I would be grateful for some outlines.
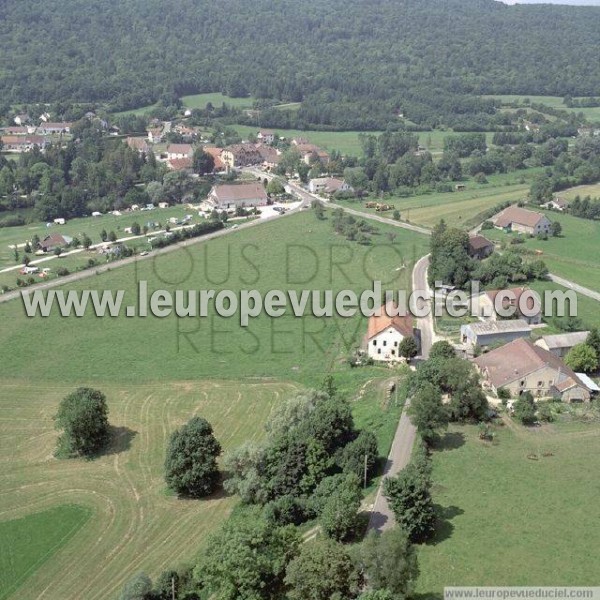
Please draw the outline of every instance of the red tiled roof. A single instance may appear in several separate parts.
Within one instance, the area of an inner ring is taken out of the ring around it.
[[[369,318],[368,326],[367,339],[371,339],[375,336],[390,327],[394,328],[405,337],[409,337],[413,336],[413,320],[410,315],[402,316],[396,316],[390,317],[387,313],[389,312],[393,314],[397,307],[394,303],[389,303],[385,306],[380,307],[380,315],[374,315]]]
[[[509,226],[513,223],[530,227],[535,227],[544,216],[543,214],[535,212],[513,205],[502,211],[491,220],[495,226],[504,228]]]

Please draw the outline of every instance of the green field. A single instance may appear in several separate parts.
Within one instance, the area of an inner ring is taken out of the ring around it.
[[[172,431],[197,413],[211,422],[224,448],[231,448],[246,440],[256,439],[273,404],[295,390],[292,384],[257,380],[246,384],[234,381],[195,381],[146,384],[142,380],[131,386],[109,384],[110,372],[105,372],[103,382],[93,382],[107,394],[114,439],[107,453],[96,460],[56,460],[53,456],[57,436],[52,419],[61,398],[73,389],[72,385],[4,379],[0,387],[0,435],[4,443],[0,449],[2,502],[2,519],[14,519],[69,503],[84,507],[92,514],[76,535],[33,573],[13,598],[21,600],[38,598],[44,591],[47,598],[83,598],[87,600],[115,598],[124,581],[141,569],[156,577],[163,569],[192,560],[210,532],[228,515],[235,502],[235,498],[218,495],[203,501],[182,500],[166,493],[163,477],[164,454],[168,437]],[[28,567],[37,563],[39,551],[35,546],[27,547],[13,559]],[[44,522],[43,530],[53,527],[49,519],[40,517]],[[58,358],[56,367],[59,373],[64,363]],[[10,544],[19,553],[21,546]]]
[[[596,121],[600,120],[600,107],[584,108],[570,108],[564,105],[562,97],[550,96],[535,96],[513,95],[495,95],[491,96],[483,96],[486,98],[497,98],[506,103],[517,103],[522,106],[525,99],[529,99],[530,103],[539,104],[543,104],[551,108],[562,110],[576,114],[583,113],[584,116],[591,121]]]
[[[225,103],[231,107],[242,108],[252,108],[254,99],[250,97],[246,98],[231,98],[226,96],[221,93],[206,93],[186,96],[182,97],[183,107],[191,109],[204,109],[209,101],[213,106],[218,107]]]
[[[534,251],[541,251],[541,257],[547,264],[551,272],[555,274],[600,292],[600,222],[583,219],[556,212],[542,211],[546,213],[550,220],[560,222],[562,226],[562,236],[557,238],[551,237],[547,240],[539,240],[535,238],[525,238],[525,243],[518,246],[527,248]],[[483,233],[491,239],[508,242],[514,234],[506,233],[496,230],[489,230]]]
[[[418,596],[440,597],[444,586],[514,586],[597,585],[597,541],[599,533],[600,513],[596,488],[589,476],[600,468],[600,456],[596,450],[600,439],[600,428],[596,425],[545,425],[541,428],[526,429],[510,421],[508,426],[497,429],[497,440],[492,444],[478,440],[478,429],[473,426],[451,426],[442,449],[433,453],[434,498],[441,520],[435,540],[419,549],[420,575],[417,587]],[[529,454],[535,454],[540,460],[527,459]]]
[[[98,319],[91,316],[67,321],[57,316],[27,321],[27,336],[23,335],[23,309],[20,300],[0,305],[0,318],[5,323],[0,358],[5,373],[63,381],[103,378],[108,373],[113,381],[175,380],[206,377],[237,377],[264,376],[316,380],[343,359],[364,333],[366,324],[363,318],[298,319],[291,315],[276,319],[264,315],[252,320],[247,328],[241,328],[236,318],[227,319],[212,315],[203,319],[145,318]],[[392,228],[397,235],[392,246],[384,232],[393,230],[382,224],[372,246],[364,246],[335,237],[329,219],[320,222],[310,211],[186,248],[74,284],[73,289],[97,289],[126,290],[126,305],[137,298],[137,280],[148,280],[150,290],[255,289],[265,292],[274,289],[352,289],[358,292],[371,288],[373,279],[384,282],[384,289],[409,289],[413,260],[425,254],[428,242],[425,236]],[[53,353],[30,353],[32,339],[52,339]],[[94,345],[92,353],[80,351],[90,343]],[[57,369],[56,355],[62,357]]]
[[[42,564],[48,560],[66,544],[87,521],[91,513],[86,508],[70,505],[61,505],[46,511],[11,520],[0,520],[0,599],[3,600],[20,587]],[[0,512],[0,518],[5,517]]]
[[[164,227],[171,217],[181,218],[188,214],[192,214],[196,218],[191,222],[200,222],[202,219],[196,217],[194,211],[182,205],[178,205],[163,209],[157,209],[150,211],[123,212],[122,216],[115,216],[108,214],[98,217],[90,217],[68,220],[64,226],[54,225],[48,228],[44,222],[35,222],[22,226],[0,228],[0,270],[15,265],[13,245],[21,245],[30,240],[36,234],[42,241],[47,235],[60,234],[81,239],[84,233],[89,236],[94,244],[101,243],[100,233],[103,229],[109,232],[114,230],[118,237],[128,237],[124,230],[136,222],[142,227],[149,222],[160,222]]]
[[[600,197],[600,183],[597,184],[577,186],[557,193],[557,196],[564,198],[568,200],[573,200],[576,196],[580,196],[582,199],[589,195],[592,198],[596,198]]]

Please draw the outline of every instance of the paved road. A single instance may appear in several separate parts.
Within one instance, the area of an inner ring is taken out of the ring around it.
[[[570,289],[571,289],[580,294],[588,297],[596,301],[600,301],[600,293],[585,287],[563,278],[550,273],[548,278],[552,281]]]
[[[411,400],[407,400],[398,425],[373,506],[369,523],[369,529],[382,532],[394,526],[395,521],[394,516],[383,493],[383,483],[386,478],[395,476],[409,463],[416,438],[417,432],[407,413]],[[417,319],[418,327],[421,331],[422,358],[427,358],[434,339],[433,321],[431,313],[426,317]],[[413,290],[427,291],[426,295],[429,299],[429,289],[427,283],[427,270],[429,259],[428,255],[423,257],[416,263],[412,273],[413,283]]]

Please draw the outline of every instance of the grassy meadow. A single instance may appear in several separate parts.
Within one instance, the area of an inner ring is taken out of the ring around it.
[[[546,240],[539,240],[535,238],[525,238],[525,243],[518,246],[541,252],[541,257],[547,264],[551,272],[555,274],[600,292],[600,222],[575,217],[557,212],[543,211],[551,221],[559,221],[562,226],[562,233],[560,237],[550,237]],[[484,234],[491,239],[508,242],[516,234],[502,232],[497,230],[488,230]]]
[[[525,428],[507,419],[507,426],[497,428],[494,443],[479,441],[477,427],[452,425],[433,457],[434,501],[437,505],[440,522],[436,538],[419,550],[420,574],[416,591],[420,597],[441,598],[444,586],[528,586],[597,585],[597,540],[599,532],[600,510],[597,500],[597,485],[589,478],[600,466],[600,457],[596,450],[600,437],[600,427],[596,424],[567,426],[550,424],[539,428]],[[529,459],[528,455],[536,455],[536,460]]]
[[[288,383],[261,381],[242,383],[235,381],[205,381],[171,382],[125,386],[109,383],[107,373],[106,380],[98,385],[107,394],[113,437],[109,450],[97,460],[58,460],[53,457],[57,433],[52,419],[61,398],[74,389],[72,384],[3,379],[0,386],[0,435],[4,443],[0,447],[2,503],[0,511],[0,545],[11,552],[1,554],[0,589],[9,591],[13,578],[26,583],[13,595],[0,596],[22,600],[38,598],[81,598],[101,600],[116,598],[124,582],[141,569],[156,577],[164,569],[193,560],[206,538],[230,512],[237,500],[219,494],[201,501],[184,500],[167,493],[163,477],[164,452],[171,432],[197,413],[208,419],[225,449],[260,437],[262,425],[274,404],[294,391],[295,386]],[[39,530],[36,543],[21,545],[33,525]],[[75,516],[56,508],[66,504],[81,506]],[[78,522],[82,510],[88,515],[85,524]],[[69,540],[65,537],[78,523],[79,527]],[[26,517],[21,526],[14,520]]]
[[[278,377],[302,380],[319,378],[343,360],[365,332],[366,320],[360,317],[321,319],[311,316],[299,319],[291,315],[276,319],[263,315],[251,320],[248,328],[239,327],[239,317],[223,318],[211,312],[207,318],[187,319],[147,317],[98,319],[91,315],[67,320],[55,314],[48,318],[24,319],[21,300],[0,305],[0,318],[5,322],[0,360],[6,373],[57,381],[77,381],[109,377],[113,381],[155,381],[210,377]],[[137,281],[148,280],[149,290],[254,289],[264,292],[274,289],[354,290],[358,292],[372,288],[372,280],[382,280],[384,289],[409,289],[413,261],[425,253],[428,241],[425,236],[393,228],[396,237],[392,245],[384,233],[392,229],[382,224],[372,246],[365,246],[334,236],[330,219],[319,221],[310,211],[273,222],[137,263],[73,285],[72,289],[125,290],[125,305],[134,303],[137,296]],[[30,353],[31,339],[52,340],[52,353]]]
[[[544,96],[506,95],[495,95],[491,96],[483,96],[490,98],[498,98],[504,103],[511,104],[516,103],[522,106],[528,106],[523,104],[525,99],[529,99],[530,103],[539,104],[543,104],[554,109],[564,110],[568,112],[577,114],[582,113],[585,117],[591,121],[596,121],[600,120],[600,107],[582,108],[570,108],[565,105],[562,97],[550,96]]]

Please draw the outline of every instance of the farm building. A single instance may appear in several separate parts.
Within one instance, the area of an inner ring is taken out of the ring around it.
[[[72,242],[72,238],[68,236],[64,236],[59,234],[54,234],[46,237],[41,241],[39,245],[40,249],[46,252],[52,251],[58,248],[63,248],[67,246]]]
[[[389,362],[399,360],[398,348],[403,339],[410,337],[416,337],[413,325],[413,320],[410,315],[402,316],[394,316],[390,317],[387,313],[393,314],[398,311],[394,304],[389,304],[380,309],[381,314],[372,316],[369,318],[367,335],[365,339],[366,343],[368,356],[374,360]]]
[[[483,321],[467,324],[461,326],[461,339],[462,343],[472,347],[476,346],[485,347],[504,342],[510,342],[519,338],[528,337],[531,335],[531,328],[524,320],[518,319],[513,320]]]
[[[511,396],[516,397],[528,390],[536,397],[555,397],[567,402],[586,402],[590,400],[590,390],[578,376],[555,355],[525,339],[518,339],[473,360],[484,379],[484,383],[496,392],[501,388],[509,389]]]
[[[263,206],[267,205],[268,196],[262,182],[251,182],[253,183],[231,184],[215,185],[211,190],[208,196],[208,202],[212,207],[220,209],[226,209],[234,207]]]
[[[267,130],[260,130],[257,135],[257,139],[261,142],[268,144],[273,144],[273,143],[275,139],[275,134],[273,131]]]
[[[323,194],[330,195],[339,191],[341,192],[350,191],[353,189],[344,180],[336,178],[319,178],[311,179],[308,186],[309,192],[316,194]]]
[[[194,150],[191,144],[169,144],[167,147],[167,160],[186,159],[192,159]]]
[[[550,233],[551,223],[547,217],[541,213],[532,211],[513,205],[500,212],[491,219],[492,224],[498,229],[533,235],[537,235],[541,233]]]
[[[228,147],[222,150],[220,157],[221,160],[226,167],[230,169],[247,166],[258,165],[262,163],[263,159],[255,145],[247,143],[248,144],[236,144]]]
[[[474,235],[469,237],[469,256],[478,260],[486,258],[494,252],[494,243],[481,235]]]
[[[535,293],[524,287],[519,287],[502,290],[489,290],[481,294],[474,299],[478,306],[478,314],[481,319],[490,320],[498,320],[498,315],[496,309],[496,303],[501,303],[502,310],[508,310],[514,308],[514,312],[511,317],[523,319],[530,324],[537,324],[541,323],[542,313],[540,301],[539,309],[534,312],[535,302],[530,295]],[[534,314],[524,315],[521,306]],[[505,292],[509,294],[510,298],[504,297]]]
[[[589,334],[589,331],[584,331],[582,332],[572,332],[554,335],[543,336],[535,342],[536,345],[560,358],[566,356],[571,349],[576,345],[585,343]]]

